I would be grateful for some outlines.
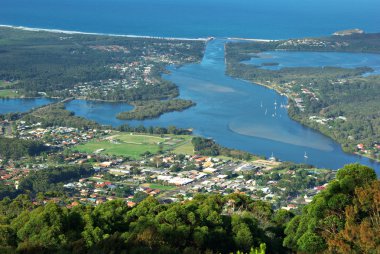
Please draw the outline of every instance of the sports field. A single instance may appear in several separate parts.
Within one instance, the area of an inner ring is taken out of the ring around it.
[[[109,136],[76,146],[74,150],[81,152],[106,154],[111,155],[129,157],[135,159],[141,158],[141,154],[148,152],[154,154],[160,150],[171,150],[188,144],[189,140],[191,140],[191,136],[182,136],[166,135],[163,137],[147,134],[143,134],[115,132]]]
[[[8,89],[3,89],[5,90],[0,90],[0,98],[12,98],[19,97],[19,94],[14,91],[16,90]]]
[[[149,188],[154,189],[158,189],[162,191],[171,190],[173,190],[177,188],[174,186],[163,185],[154,183],[151,184],[149,184]]]

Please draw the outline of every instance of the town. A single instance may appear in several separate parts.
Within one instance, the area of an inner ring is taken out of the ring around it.
[[[33,187],[31,191],[38,192],[50,191],[57,194],[47,195],[38,201],[44,203],[51,201],[67,207],[83,204],[98,205],[108,200],[123,199],[130,207],[134,206],[148,196],[155,196],[160,202],[167,203],[191,199],[198,193],[218,193],[224,195],[235,193],[245,194],[254,199],[269,201],[275,209],[295,209],[309,203],[316,194],[325,188],[327,182],[335,177],[335,171],[314,168],[308,165],[300,165],[277,161],[275,157],[266,159],[257,157],[247,160],[224,156],[205,156],[194,151],[191,135],[156,134],[125,132],[109,129],[86,129],[58,126],[44,128],[41,123],[29,123],[25,121],[17,121],[8,125],[13,125],[13,135],[23,140],[40,141],[50,149],[36,157],[23,157],[17,160],[4,158],[0,160],[0,179],[2,185],[15,192],[22,191],[25,181],[31,173],[35,174],[65,165],[79,166],[89,165],[88,173],[79,177],[67,178],[64,182],[58,179],[53,187]]]
[[[160,75],[163,71],[164,67],[170,65],[174,66],[199,61],[199,56],[188,54],[183,53],[190,50],[195,46],[191,43],[171,41],[165,41],[165,43],[156,42],[142,47],[134,46],[130,51],[128,48],[117,45],[101,46],[90,46],[92,50],[108,53],[115,53],[125,55],[125,60],[118,63],[107,66],[111,71],[115,71],[118,75],[118,78],[82,82],[75,84],[72,88],[68,88],[62,91],[62,94],[77,98],[88,99],[117,100],[127,101],[131,99],[126,97],[119,97],[115,98],[113,94],[117,91],[118,95],[124,94],[130,89],[138,89],[144,86],[153,86],[162,83]],[[163,51],[162,48],[169,48],[170,50]],[[134,55],[139,51],[140,57]]]

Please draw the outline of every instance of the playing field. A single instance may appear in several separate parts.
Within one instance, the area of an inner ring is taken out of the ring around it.
[[[153,183],[148,186],[152,189],[158,189],[163,191],[166,190],[173,190],[177,188],[174,186],[169,186],[158,184]]]
[[[129,157],[135,159],[141,158],[141,154],[148,152],[153,154],[157,153],[160,149],[165,150],[170,150],[175,148],[179,148],[187,143],[191,138],[191,136],[179,136],[165,135],[165,137],[156,136],[147,134],[135,134],[115,132],[111,135],[98,140],[94,140],[87,143],[76,146],[74,149],[80,152],[91,153],[96,153],[112,155]]]
[[[188,141],[178,146],[172,151],[176,154],[194,155],[194,147],[191,142],[191,139],[188,140]]]
[[[3,89],[5,90],[0,90],[0,98],[8,98],[6,97],[12,98],[19,97],[19,93],[18,95],[14,90],[10,89]]]

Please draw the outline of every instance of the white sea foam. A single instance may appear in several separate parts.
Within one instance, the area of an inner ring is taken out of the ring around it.
[[[203,38],[192,38],[170,37],[162,37],[154,36],[134,35],[114,34],[106,33],[102,33],[86,32],[78,31],[66,30],[56,29],[34,28],[29,27],[21,26],[8,25],[0,24],[0,27],[10,28],[22,30],[27,31],[41,31],[54,33],[71,34],[79,34],[92,35],[109,36],[122,37],[133,38],[137,38],[158,39],[171,40],[192,41],[207,41],[213,39],[213,37]]]

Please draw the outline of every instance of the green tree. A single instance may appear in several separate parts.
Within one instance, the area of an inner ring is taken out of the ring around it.
[[[285,229],[286,236],[283,243],[287,247],[292,248],[293,250],[311,253],[319,253],[325,251],[328,246],[327,241],[343,230],[346,221],[345,216],[345,209],[352,204],[353,200],[352,198],[355,192],[355,188],[362,187],[367,185],[376,180],[376,175],[373,169],[357,164],[348,164],[338,171],[336,179],[329,184],[326,189],[313,198],[313,201],[302,210],[302,214],[292,219]]]

